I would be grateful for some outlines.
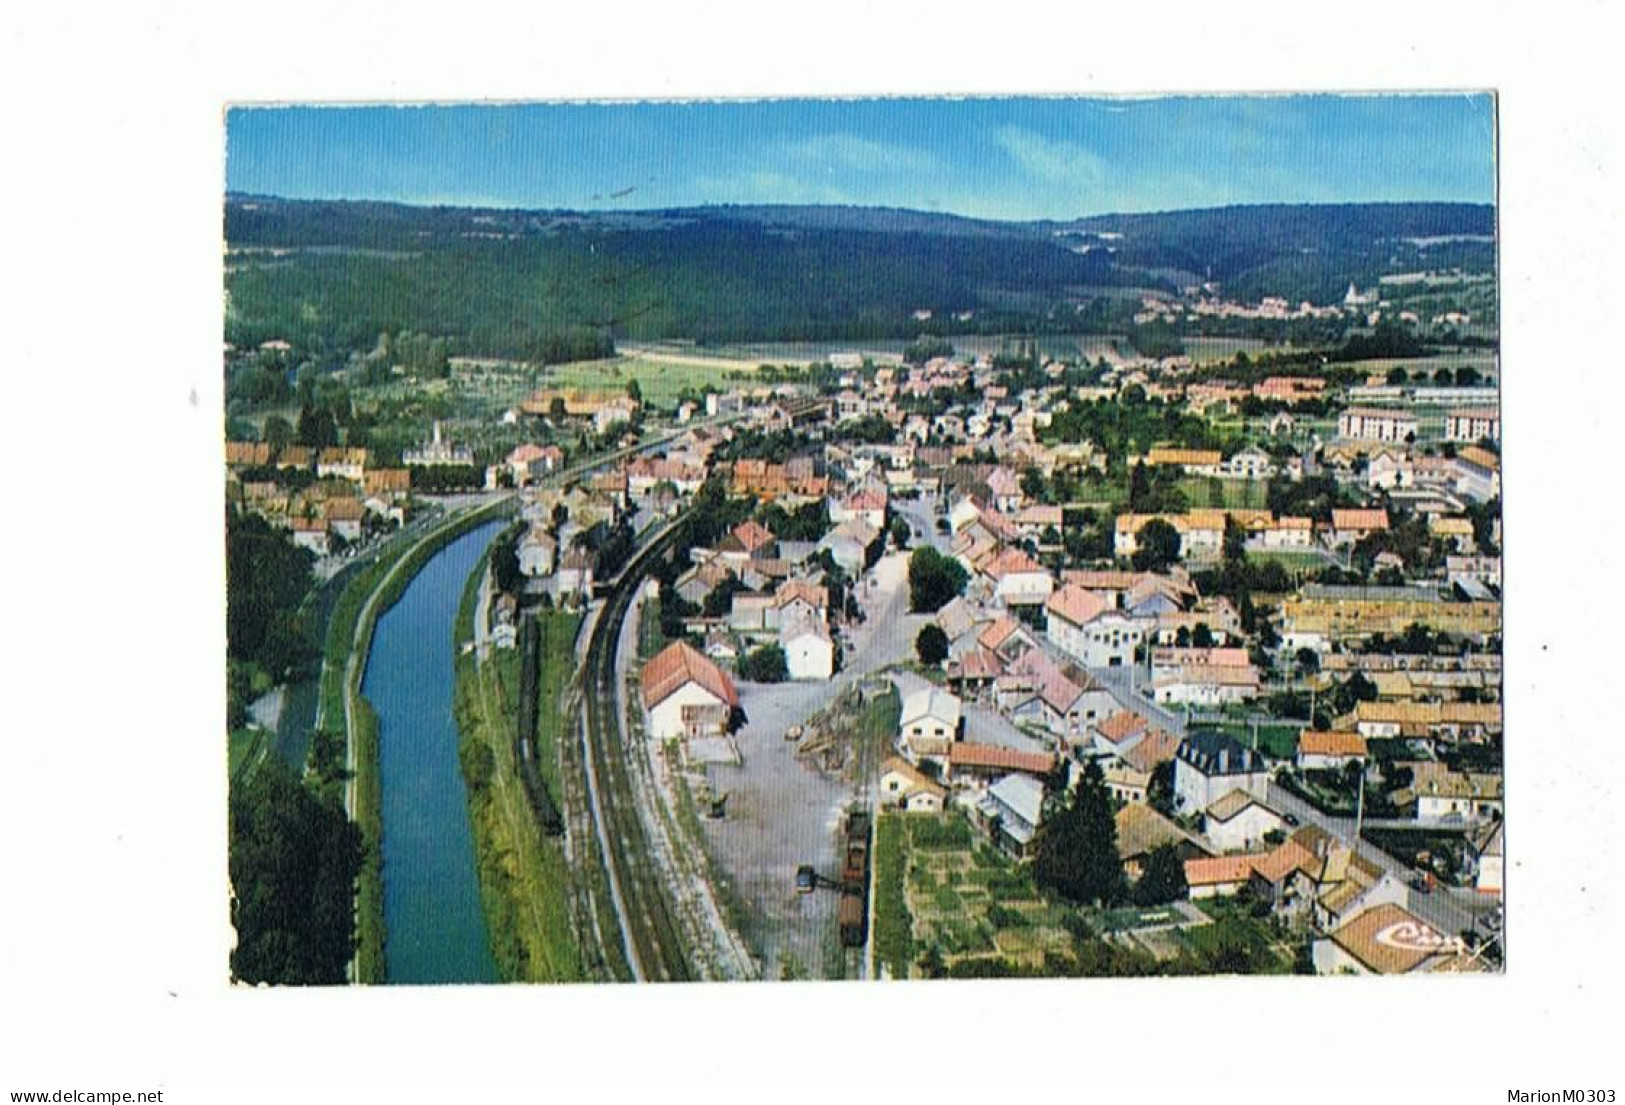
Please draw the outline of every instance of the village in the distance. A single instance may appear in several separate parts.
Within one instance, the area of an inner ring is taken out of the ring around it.
[[[227,202],[227,509],[234,976],[245,981],[364,982],[866,979],[1202,974],[1405,974],[1502,970],[1501,437],[1492,208],[1448,213],[1471,226],[1392,234],[1324,296],[1236,293],[1205,272],[990,302],[903,301],[910,337],[641,338],[625,319],[569,332],[560,347],[495,354],[429,318],[342,350],[320,329],[358,294],[414,296],[340,268],[335,255],[391,273],[461,250],[482,258],[524,242],[695,233],[692,223],[442,209],[370,209],[234,195]],[[1042,229],[1063,263],[1128,249],[1150,223],[1100,219],[1081,229]],[[634,319],[644,270],[608,249],[571,258],[570,281],[603,280]],[[754,234],[817,235],[805,208],[739,216]],[[419,244],[356,236],[348,219],[375,219]]]

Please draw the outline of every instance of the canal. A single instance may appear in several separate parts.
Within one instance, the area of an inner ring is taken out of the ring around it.
[[[458,760],[458,732],[453,715],[453,627],[462,589],[479,556],[506,523],[495,520],[456,539],[431,558],[406,589],[399,601],[378,620],[361,688],[378,715],[387,981],[394,983],[474,983],[497,981],[481,904],[464,784]]]

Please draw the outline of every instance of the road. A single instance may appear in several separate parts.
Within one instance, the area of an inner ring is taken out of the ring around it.
[[[1144,672],[1121,666],[1088,668],[1090,675],[1109,688],[1120,703],[1175,736],[1183,736],[1186,729],[1185,715],[1162,708],[1141,692],[1149,685],[1149,677]],[[1131,681],[1135,690],[1130,691]]]
[[[1407,908],[1442,934],[1454,936],[1465,930],[1476,929],[1482,934],[1490,932],[1484,923],[1500,906],[1500,897],[1480,894],[1472,890],[1441,886],[1427,894],[1411,889]],[[1313,824],[1346,844],[1355,844],[1353,819],[1326,815],[1271,781],[1267,794],[1269,804],[1277,811],[1295,816],[1304,824]],[[1363,839],[1356,844],[1359,855],[1407,883],[1416,874],[1413,869]]]

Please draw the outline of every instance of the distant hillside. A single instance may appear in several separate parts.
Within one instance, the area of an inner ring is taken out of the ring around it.
[[[1338,297],[1350,281],[1369,286],[1384,272],[1456,267],[1475,272],[1494,271],[1495,208],[1487,205],[1439,203],[1382,203],[1330,205],[1255,205],[1149,214],[1098,216],[1052,226],[1054,230],[1122,235],[1113,242],[1118,267],[1182,269],[1218,282],[1229,295],[1249,300],[1276,293],[1323,304]]]
[[[1114,288],[1174,287],[1190,278],[1216,281],[1230,295],[1251,300],[1270,293],[1322,303],[1336,300],[1351,281],[1368,287],[1381,273],[1448,267],[1493,272],[1494,210],[1486,205],[1425,204],[1244,207],[1045,222],[1004,222],[882,208],[738,206],[627,212],[511,211],[230,196],[225,213],[231,307],[226,336],[241,346],[276,337],[328,354],[370,346],[380,331],[410,330],[449,337],[458,351],[533,357],[560,346],[559,335],[735,341],[872,339],[914,336],[923,330],[1082,332],[1109,322],[1101,294]]]

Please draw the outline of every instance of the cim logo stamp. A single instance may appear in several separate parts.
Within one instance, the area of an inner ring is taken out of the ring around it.
[[[1462,948],[1462,941],[1455,937],[1446,937],[1424,924],[1411,921],[1400,921],[1381,929],[1374,938],[1378,944],[1405,950],[1441,954],[1458,953]]]

